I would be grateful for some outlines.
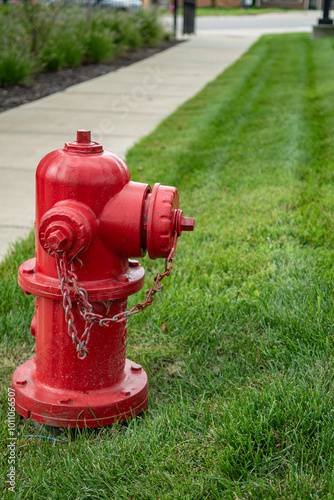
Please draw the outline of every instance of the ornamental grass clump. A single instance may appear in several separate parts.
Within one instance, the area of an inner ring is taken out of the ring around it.
[[[21,83],[31,74],[34,68],[33,60],[27,52],[16,47],[11,49],[6,53],[2,52],[0,55],[0,85],[4,87]]]
[[[24,0],[22,4],[13,6],[13,9],[0,9],[0,85],[12,85],[20,83],[42,71],[54,71],[67,67],[73,67],[88,63],[111,62],[115,56],[127,50],[137,50],[143,47],[156,45],[164,39],[165,34],[156,15],[142,12],[118,12],[111,9],[102,11],[98,9],[93,11],[90,18],[82,7],[68,6],[62,1],[58,3],[52,2],[50,4],[34,3]]]

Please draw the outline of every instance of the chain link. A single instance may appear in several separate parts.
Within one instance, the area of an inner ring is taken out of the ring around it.
[[[102,327],[108,327],[112,323],[119,323],[125,321],[131,316],[144,310],[153,303],[155,294],[161,291],[163,286],[161,283],[164,278],[170,275],[173,265],[177,241],[177,233],[175,232],[173,236],[172,247],[168,256],[165,260],[165,271],[156,275],[154,279],[154,285],[147,291],[145,301],[134,306],[129,310],[121,312],[111,317],[104,317],[100,314],[94,313],[92,304],[88,301],[88,293],[84,288],[79,286],[78,278],[75,272],[75,266],[73,261],[69,262],[66,254],[60,255],[56,254],[56,261],[62,297],[62,302],[65,313],[65,318],[68,328],[68,332],[76,349],[78,358],[82,360],[85,359],[88,353],[87,345],[89,341],[93,325],[97,323]],[[74,323],[73,306],[71,295],[74,296],[76,304],[78,305],[79,311],[85,322],[84,331],[80,336]]]

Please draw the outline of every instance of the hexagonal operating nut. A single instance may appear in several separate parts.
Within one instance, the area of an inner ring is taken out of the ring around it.
[[[48,237],[47,239],[47,243],[50,249],[56,252],[62,252],[67,250],[71,244],[67,236],[59,229],[55,229],[57,230],[52,231]]]
[[[53,253],[62,253],[67,251],[71,248],[73,241],[73,232],[70,226],[67,222],[63,221],[52,221],[46,228],[44,238],[45,242],[46,250]]]

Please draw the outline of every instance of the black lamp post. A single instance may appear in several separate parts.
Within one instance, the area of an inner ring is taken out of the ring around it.
[[[329,13],[331,0],[324,0],[323,14],[323,18],[318,20],[320,21],[317,23],[320,25],[333,25],[333,20],[329,18]]]
[[[174,0],[174,12],[173,10],[174,18],[174,24],[173,28],[174,34],[174,38],[176,38],[177,34],[177,18],[178,4],[178,0]]]

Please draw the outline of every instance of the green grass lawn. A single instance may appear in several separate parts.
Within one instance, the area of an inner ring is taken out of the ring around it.
[[[273,13],[290,12],[295,9],[289,9],[277,7],[273,8],[264,8],[253,6],[246,8],[235,8],[213,7],[196,7],[196,16],[224,16],[235,15],[239,16],[244,15],[253,15]],[[167,14],[169,11],[166,9],[161,9],[161,14]],[[183,8],[179,8],[178,13],[179,15],[183,14]]]
[[[264,8],[253,6],[246,8],[224,8],[214,7],[196,8],[196,15],[201,16],[205,16],[238,15],[253,15],[271,13],[283,12],[287,12],[292,9],[276,8]]]
[[[246,55],[163,123],[129,152],[127,159],[134,180],[178,186],[185,215],[196,217],[195,232],[182,234],[178,247],[173,276],[164,282],[164,289],[151,308],[129,320],[128,357],[143,365],[150,379],[150,399],[148,413],[124,425],[62,437],[65,442],[23,437],[32,431],[18,420],[16,498],[25,499],[266,499],[334,499],[334,361],[333,357],[334,199],[334,44],[332,39],[311,40],[309,35],[264,36]],[[3,412],[0,431],[3,444],[3,478],[8,468],[5,451],[8,437],[6,422],[7,389],[13,369],[33,355],[33,340],[29,333],[34,299],[24,296],[15,283],[18,263],[34,254],[32,237],[2,263],[0,345]],[[144,259],[147,286],[164,263]],[[144,296],[144,291],[131,299],[132,304]],[[4,490],[5,499],[14,496]]]

